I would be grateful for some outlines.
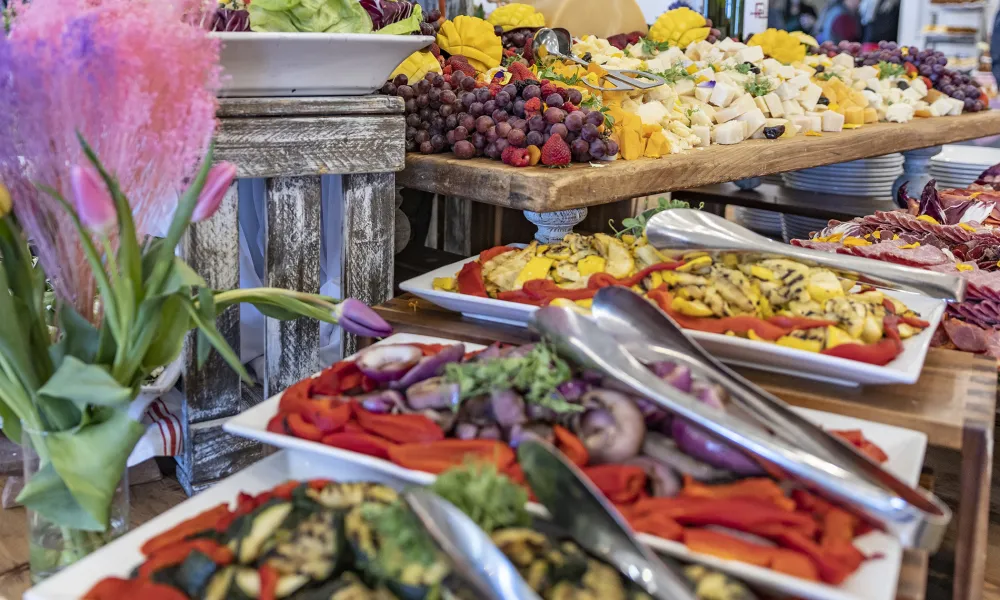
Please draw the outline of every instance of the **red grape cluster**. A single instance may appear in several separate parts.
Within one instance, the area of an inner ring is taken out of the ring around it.
[[[935,89],[951,97],[964,102],[964,110],[968,112],[979,112],[987,106],[982,97],[982,91],[976,82],[966,74],[946,68],[948,60],[942,52],[934,50],[921,50],[914,46],[904,47],[895,42],[883,41],[879,42],[877,50],[862,53],[862,45],[857,42],[842,41],[838,44],[828,41],[812,52],[832,57],[843,52],[855,57],[856,66],[875,66],[882,62],[900,65],[911,65],[920,76],[927,78]]]
[[[434,9],[424,14],[424,19],[420,24],[420,34],[427,36],[436,36],[439,29],[440,29],[441,13],[439,9]]]
[[[449,145],[445,134],[455,127],[455,119],[458,108],[457,94],[446,77],[434,72],[426,74],[424,78],[411,84],[405,75],[400,74],[383,86],[381,90],[382,94],[398,96],[405,101],[406,137],[406,150],[427,154],[446,151]]]

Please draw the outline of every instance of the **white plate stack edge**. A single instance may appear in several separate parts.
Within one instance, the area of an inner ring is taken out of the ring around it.
[[[975,146],[957,145],[945,145],[941,153],[933,157],[930,162],[930,176],[936,180],[938,189],[965,188],[977,180],[980,174],[993,165],[1000,164],[1000,149]]]

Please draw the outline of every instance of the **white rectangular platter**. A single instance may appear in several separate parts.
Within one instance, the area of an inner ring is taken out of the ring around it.
[[[369,94],[380,88],[397,66],[411,54],[432,43],[435,38],[428,36],[408,35],[323,33],[218,32],[210,34],[222,42],[221,59],[224,77],[219,95],[229,97],[345,96]]]
[[[896,540],[882,533],[872,532],[855,540],[855,544],[867,555],[879,554],[881,558],[868,561],[839,587],[811,582],[752,565],[692,553],[682,544],[646,535],[641,536],[644,542],[665,554],[708,565],[731,574],[755,586],[778,593],[817,600],[891,600],[894,596],[902,558],[902,548]],[[393,478],[415,484],[429,484],[435,479],[432,474],[403,468],[388,461],[332,447],[319,443],[266,431],[267,423],[277,412],[280,394],[227,421],[224,426],[224,431],[290,450],[315,453],[333,460],[353,463],[381,477]],[[910,430],[808,409],[794,408],[800,414],[826,429],[857,429],[886,452],[889,458],[886,468],[909,484],[915,486],[919,478],[927,442],[925,434]],[[452,340],[409,334],[396,334],[379,343],[388,344],[422,343],[429,344],[456,343]],[[481,349],[480,345],[466,343],[466,352]]]
[[[904,341],[904,352],[885,367],[732,336],[694,331],[688,331],[706,350],[727,363],[748,366],[795,376],[829,381],[843,385],[903,383],[912,384],[918,380],[934,333],[944,314],[945,303],[922,295],[894,291],[890,295],[899,299],[929,322],[930,326],[919,334]],[[449,310],[459,312],[468,317],[517,325],[528,325],[537,307],[529,305],[438,290],[433,288],[433,279],[444,277],[454,277],[464,264],[479,259],[474,257],[440,268],[402,283],[401,289]]]

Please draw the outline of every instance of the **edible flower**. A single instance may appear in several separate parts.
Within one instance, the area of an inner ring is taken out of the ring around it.
[[[216,212],[235,178],[237,170],[233,163],[223,162],[213,166],[208,173],[205,184],[198,198],[191,218],[192,222],[198,222],[208,219]]]
[[[98,172],[94,167],[77,165],[72,167],[70,174],[70,180],[76,210],[83,225],[94,232],[104,234],[116,223],[117,217],[113,199],[106,185]]]

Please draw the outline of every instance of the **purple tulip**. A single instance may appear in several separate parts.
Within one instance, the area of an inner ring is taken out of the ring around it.
[[[225,195],[236,176],[237,169],[234,164],[227,162],[222,162],[213,166],[207,174],[206,180],[197,200],[192,216],[191,221],[198,222],[208,219],[216,212],[224,199]]]
[[[386,337],[392,334],[392,328],[386,321],[365,304],[353,298],[348,298],[336,306],[334,310],[334,315],[343,329],[352,334],[365,337]]]
[[[76,210],[83,225],[94,232],[105,234],[117,223],[117,216],[113,199],[105,183],[97,170],[90,166],[77,166],[72,167],[70,173],[70,181]]]

